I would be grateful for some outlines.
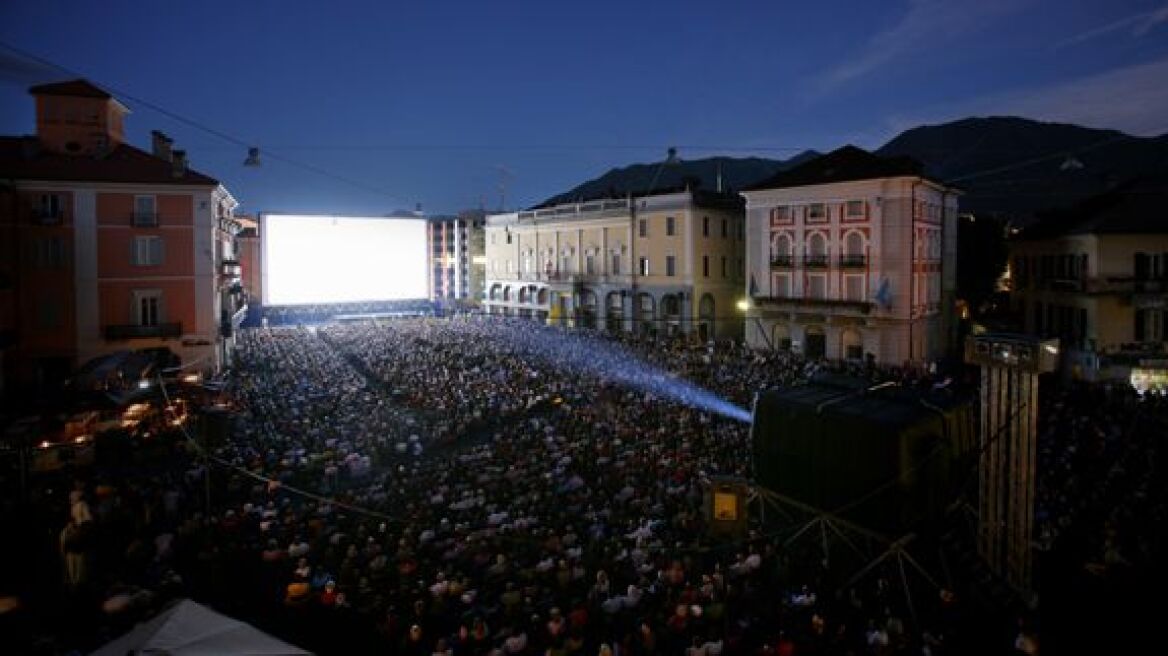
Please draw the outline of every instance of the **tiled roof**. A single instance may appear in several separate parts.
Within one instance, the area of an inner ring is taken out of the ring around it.
[[[99,98],[106,99],[111,98],[110,94],[84,79],[38,85],[30,88],[29,92],[34,95],[50,95]]]
[[[924,167],[920,162],[909,157],[881,157],[852,145],[848,145],[776,174],[767,179],[746,187],[747,191],[795,187],[902,176],[924,176]]]
[[[217,180],[189,168],[179,177],[174,176],[172,163],[127,144],[121,144],[103,156],[61,154],[43,150],[35,137],[0,137],[0,178],[64,181],[163,184],[213,186],[220,184]]]

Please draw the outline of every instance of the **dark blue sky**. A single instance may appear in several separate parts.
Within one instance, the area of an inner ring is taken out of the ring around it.
[[[421,202],[431,212],[500,204],[499,183],[505,178],[507,206],[532,204],[618,165],[660,159],[670,144],[688,159],[720,154],[785,157],[802,148],[830,149],[849,142],[875,148],[905,127],[973,115],[1016,114],[1151,134],[1168,132],[1168,3],[1163,0],[1092,1],[1040,0],[905,0],[841,2],[523,2],[208,2],[0,2],[0,40],[277,154],[384,191],[359,189],[266,157],[260,169],[244,169],[243,150],[131,101],[130,140],[146,148],[150,129],[163,129],[187,150],[195,167],[222,180],[247,209],[382,213]],[[0,134],[21,134],[34,130],[29,84],[65,77],[0,49]]]

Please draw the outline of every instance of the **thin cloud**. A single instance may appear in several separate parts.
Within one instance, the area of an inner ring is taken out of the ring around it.
[[[1056,44],[1053,49],[1059,49],[1083,43],[1116,32],[1125,31],[1132,37],[1142,37],[1159,26],[1168,23],[1168,4],[1160,8],[1127,16],[1100,27],[1089,30],[1073,36]]]
[[[972,116],[1013,115],[1039,120],[1070,123],[1092,127],[1118,130],[1138,136],[1157,136],[1168,132],[1168,84],[1168,57],[1159,60],[1117,68],[1109,71],[1043,87],[1013,91],[935,107],[920,114],[894,116],[886,122],[890,136],[915,125],[944,122]]]
[[[950,42],[955,38],[976,31],[1000,16],[1020,10],[1027,3],[1007,0],[981,0],[973,3],[960,0],[910,0],[908,10],[894,25],[872,36],[857,54],[828,71],[818,83],[818,92],[825,93],[861,78],[911,53],[930,48],[941,42]]]

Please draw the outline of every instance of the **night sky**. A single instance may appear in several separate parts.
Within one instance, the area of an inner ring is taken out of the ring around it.
[[[831,149],[848,142],[875,148],[904,128],[974,115],[1010,114],[1120,129],[1142,135],[1168,133],[1168,4],[1162,0],[1088,1],[1044,0],[904,0],[848,2],[458,2],[76,2],[0,1],[0,41],[263,149],[264,166],[243,169],[244,149],[127,99],[131,142],[148,149],[150,129],[163,129],[188,151],[193,167],[221,179],[249,211],[270,210],[378,214],[420,203],[430,213],[501,204],[500,181],[506,181],[506,206],[530,205],[616,166],[660,159],[671,144],[687,159],[719,154],[787,157],[804,148]],[[0,134],[33,132],[32,84],[72,77],[0,47]],[[276,160],[275,154],[324,170],[325,176]]]

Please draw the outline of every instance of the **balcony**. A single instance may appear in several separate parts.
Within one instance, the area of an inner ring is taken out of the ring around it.
[[[794,258],[790,255],[771,255],[771,268],[777,268],[788,269],[793,267],[794,263]]]
[[[866,255],[860,254],[846,254],[844,255],[840,255],[838,260],[840,268],[847,269],[856,269],[865,268],[867,264],[867,259]]]
[[[225,259],[220,261],[220,272],[222,276],[230,278],[239,278],[242,272],[240,264],[238,260],[230,259]]]
[[[807,255],[803,256],[803,264],[805,268],[814,269],[820,269],[827,268],[829,262],[828,257],[825,253],[821,255]]]
[[[143,212],[135,211],[131,217],[131,225],[134,227],[157,227],[159,223],[159,216],[157,212]]]
[[[797,297],[754,297],[754,303],[763,308],[778,308],[782,307],[795,308],[813,308],[831,310],[849,310],[865,314],[870,313],[874,305],[872,302],[837,299]]]
[[[1122,295],[1141,294],[1161,294],[1168,293],[1168,279],[1159,278],[1139,278],[1127,276],[1089,278],[1082,281],[1074,281],[1080,284],[1076,291],[1085,291],[1090,294],[1118,294]],[[1052,281],[1049,288],[1056,289],[1053,283],[1061,283],[1065,281]]]
[[[179,321],[172,323],[161,323],[153,326],[131,324],[117,325],[108,325],[104,327],[105,339],[110,340],[121,340],[155,338],[176,338],[182,336],[182,325]]]

